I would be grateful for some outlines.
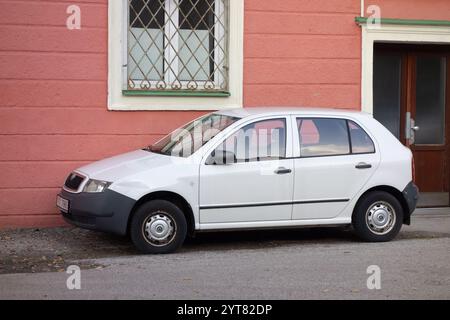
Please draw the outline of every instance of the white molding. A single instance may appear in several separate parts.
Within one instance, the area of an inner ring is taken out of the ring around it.
[[[372,28],[366,24],[362,24],[362,51],[361,68],[362,72],[361,85],[361,107],[362,111],[373,114],[373,64],[374,42],[394,43],[439,44],[446,44],[450,43],[450,27],[442,26],[395,25],[383,24],[377,28]]]
[[[169,96],[125,96],[122,94],[123,84],[123,71],[124,59],[124,46],[126,46],[126,33],[124,36],[124,12],[127,4],[127,0],[108,0],[108,110],[215,110],[231,108],[242,108],[243,104],[243,53],[244,31],[244,0],[230,0],[229,27],[229,85],[230,97],[195,97],[179,96],[175,97]]]

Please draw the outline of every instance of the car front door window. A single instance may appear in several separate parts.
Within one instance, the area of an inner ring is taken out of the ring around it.
[[[283,118],[278,119],[272,119],[259,121],[246,125],[226,138],[213,152],[226,151],[234,153],[236,157],[235,160],[236,163],[247,162],[273,160],[277,160],[286,158],[286,120]]]

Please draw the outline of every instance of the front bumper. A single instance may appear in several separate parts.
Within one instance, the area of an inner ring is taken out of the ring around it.
[[[419,197],[419,190],[417,186],[411,181],[405,188],[402,192],[402,194],[405,200],[407,206],[409,211],[405,212],[404,223],[409,225],[410,223],[410,217],[413,212],[416,208]]]
[[[128,220],[132,209],[137,201],[114,191],[108,189],[103,192],[97,193],[72,193],[63,189],[58,195],[69,201],[69,208],[67,213],[61,212],[62,215],[67,222],[82,228],[109,232],[121,235],[125,235],[127,231]]]

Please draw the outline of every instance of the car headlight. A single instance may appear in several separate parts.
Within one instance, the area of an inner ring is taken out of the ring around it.
[[[90,179],[86,184],[83,189],[83,192],[92,193],[97,193],[105,191],[109,186],[112,183],[110,182],[92,179]]]

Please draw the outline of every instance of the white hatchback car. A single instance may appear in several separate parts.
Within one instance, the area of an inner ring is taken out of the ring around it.
[[[190,122],[149,147],[92,163],[76,170],[70,174],[57,198],[57,205],[68,222],[81,227],[116,233],[122,235],[129,234],[133,242],[140,251],[147,253],[171,253],[181,246],[187,234],[204,231],[311,226],[334,226],[351,225],[358,236],[365,241],[388,241],[395,237],[403,224],[409,224],[418,199],[418,190],[413,181],[414,164],[411,151],[400,143],[387,129],[369,115],[357,112],[328,109],[286,108],[250,108],[213,112]]]

